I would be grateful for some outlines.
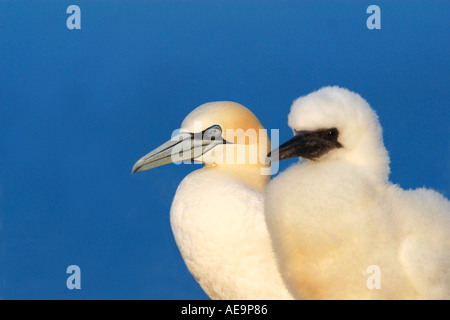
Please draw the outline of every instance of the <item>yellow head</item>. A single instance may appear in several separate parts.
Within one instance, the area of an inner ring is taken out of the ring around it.
[[[270,142],[266,131],[256,116],[247,108],[237,103],[228,101],[208,102],[193,110],[183,121],[179,130],[170,140],[137,161],[132,172],[142,171],[170,163],[191,162],[204,162],[208,168],[218,168],[232,172],[253,171],[257,170],[268,179],[270,175],[270,170],[266,161],[266,156],[270,149]]]
[[[270,143],[266,131],[256,116],[247,108],[237,103],[228,101],[220,101],[206,103],[193,110],[184,120],[181,125],[180,133],[194,133],[202,140],[203,144],[209,140],[216,140],[212,148],[205,148],[202,153],[202,156],[193,158],[193,160],[203,162],[208,166],[241,165],[255,165],[266,166],[264,153],[270,151]],[[218,142],[217,137],[212,134],[221,135]]]

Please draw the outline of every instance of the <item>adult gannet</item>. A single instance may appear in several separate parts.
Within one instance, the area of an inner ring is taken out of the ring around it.
[[[137,161],[133,168],[132,172],[142,171],[172,162],[191,160],[205,163],[204,167],[186,176],[177,189],[170,212],[171,227],[178,247],[189,270],[209,297],[213,299],[292,299],[279,274],[264,216],[263,192],[270,177],[270,170],[265,162],[265,157],[270,148],[270,142],[266,132],[260,122],[252,112],[238,103],[223,101],[203,104],[192,111],[182,122],[178,135]]]
[[[382,130],[376,114],[365,100],[357,94],[338,87],[326,87],[294,101],[288,119],[288,124],[294,131],[294,137],[269,155],[273,161],[297,157],[305,158],[283,172],[269,183],[265,195],[265,214],[281,273],[288,287],[296,298],[313,299],[450,299],[450,202],[439,193],[425,188],[406,191],[388,181],[389,157],[382,140]]]

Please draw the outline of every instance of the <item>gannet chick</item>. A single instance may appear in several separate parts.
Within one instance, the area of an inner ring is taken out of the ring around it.
[[[178,187],[170,210],[170,221],[175,240],[187,267],[208,296],[213,299],[292,299],[282,280],[277,267],[263,212],[264,208],[263,192],[270,177],[270,169],[265,162],[266,155],[270,148],[270,142],[266,132],[260,122],[253,113],[242,105],[232,102],[221,101],[203,104],[192,111],[183,121],[178,134],[169,141],[142,158],[134,166],[132,172],[142,171],[172,162],[190,161],[206,163],[204,167],[193,172],[184,178]]]
[[[440,194],[430,189],[404,190],[388,181],[389,157],[382,140],[382,130],[376,114],[365,100],[357,94],[338,87],[326,87],[294,101],[287,122],[294,132],[294,137],[269,154],[272,161],[298,157],[304,158],[280,174],[269,183],[265,193],[265,209],[266,219],[281,272],[286,284],[295,298],[314,299],[450,299],[450,202]]]

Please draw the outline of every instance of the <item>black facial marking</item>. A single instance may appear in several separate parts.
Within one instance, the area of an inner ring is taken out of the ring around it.
[[[210,127],[209,127],[201,132],[197,133],[188,133],[191,135],[191,139],[194,140],[200,138],[201,138],[201,143],[203,147],[203,152],[207,146],[210,144],[210,141],[219,141],[223,144],[231,144],[227,140],[223,139],[222,134],[222,128],[218,125],[214,125]],[[215,134],[216,135],[212,135],[211,133],[213,128],[218,130],[214,130]],[[197,157],[192,156],[191,161],[195,161],[193,160]]]
[[[222,133],[222,128],[218,125],[214,125],[202,131],[201,134],[202,139],[207,141],[209,140],[213,141],[217,140],[222,142],[222,144],[229,144],[231,143],[224,139],[223,140]],[[211,133],[214,128],[216,133],[214,135],[209,134]],[[194,137],[194,135],[195,134],[191,133],[192,137]]]
[[[304,130],[300,131],[295,131],[295,136],[290,140],[279,147],[278,152],[279,160],[289,159],[295,157],[302,157],[311,160],[316,160],[318,159],[330,151],[337,148],[341,148],[342,146],[338,140],[339,133],[336,128],[328,128],[326,129],[321,129],[313,131],[308,131]]]

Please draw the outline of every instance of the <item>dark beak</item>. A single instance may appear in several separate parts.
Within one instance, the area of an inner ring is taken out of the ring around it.
[[[311,160],[316,160],[333,149],[343,147],[337,140],[337,133],[330,135],[330,130],[319,130],[317,131],[300,131],[296,132],[295,136],[267,155],[271,161],[280,161],[296,157],[302,157]]]

